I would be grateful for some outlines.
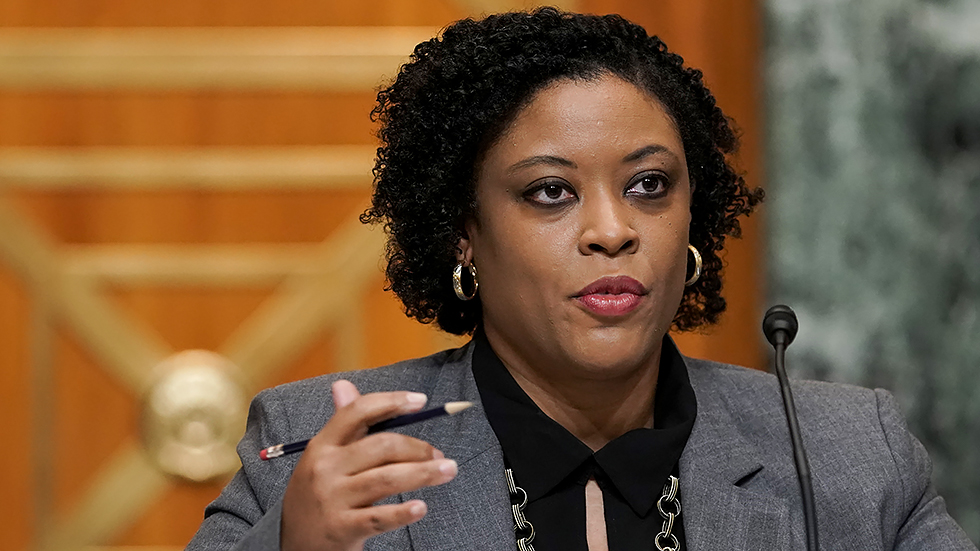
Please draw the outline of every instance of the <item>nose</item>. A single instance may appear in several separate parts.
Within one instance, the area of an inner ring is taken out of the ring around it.
[[[606,197],[593,197],[592,201],[582,203],[583,227],[580,239],[580,252],[585,255],[601,254],[612,256],[634,253],[639,245],[638,239],[639,235],[633,226],[633,222],[629,206],[617,198],[605,196]]]

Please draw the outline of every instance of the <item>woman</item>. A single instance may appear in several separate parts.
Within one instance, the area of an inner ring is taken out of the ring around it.
[[[320,377],[264,391],[254,401],[240,452],[243,468],[211,507],[190,549],[348,550],[353,549],[529,549],[554,550],[803,548],[804,537],[800,498],[777,387],[768,374],[681,357],[666,332],[712,323],[722,311],[719,251],[763,194],[747,187],[725,160],[737,140],[700,77],[656,38],[621,18],[574,15],[543,9],[458,22],[419,47],[390,87],[381,91],[375,113],[382,123],[374,200],[363,221],[384,223],[389,233],[388,280],[410,316],[475,339],[463,348],[374,370]],[[882,549],[973,548],[930,485],[928,461],[886,392],[802,382],[795,388],[805,438],[809,446],[823,540],[827,548]],[[370,424],[423,406],[467,399],[479,404],[473,411],[369,436]],[[260,462],[259,449],[315,436],[304,454]]]

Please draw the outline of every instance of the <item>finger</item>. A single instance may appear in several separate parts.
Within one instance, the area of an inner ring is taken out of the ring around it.
[[[444,455],[427,442],[422,440],[400,434],[383,432],[370,435],[349,445],[343,463],[340,467],[341,472],[346,475],[354,475],[372,468],[394,463],[417,462],[443,458]]]
[[[378,535],[382,533],[397,529],[417,521],[424,517],[427,511],[427,505],[422,500],[412,500],[404,503],[380,505],[354,510],[347,513],[353,536],[359,539],[364,539]]]
[[[338,380],[332,384],[332,394],[336,411],[348,405],[361,396],[355,385],[349,381],[345,380]]]
[[[396,463],[371,469],[350,477],[344,483],[345,495],[350,496],[348,503],[353,507],[365,506],[395,494],[416,490],[423,487],[444,484],[455,478],[458,468],[455,461],[447,459],[440,459],[422,462]]]
[[[373,393],[360,396],[344,407],[336,411],[333,417],[327,423],[318,436],[329,444],[342,446],[350,443],[364,436],[367,432],[369,426],[380,421],[402,414],[417,411],[423,407],[427,399],[424,394],[412,392],[399,391],[397,392]]]

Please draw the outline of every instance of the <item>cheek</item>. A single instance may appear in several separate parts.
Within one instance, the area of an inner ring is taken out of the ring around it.
[[[511,217],[502,217],[492,225],[484,225],[474,242],[474,261],[481,274],[486,273],[486,278],[481,277],[481,290],[485,286],[488,294],[496,298],[503,292],[512,297],[515,291],[521,294],[521,300],[536,302],[542,300],[543,294],[534,292],[560,286],[564,267],[568,265],[570,254],[575,252],[574,228],[557,226],[553,227],[524,223],[519,219]]]
[[[679,276],[682,281],[686,278],[685,274],[687,265],[687,261],[689,253],[688,248],[688,233],[685,226],[684,231],[676,231],[676,234],[669,244],[668,259],[671,274]]]
[[[686,268],[683,251],[673,244],[664,243],[656,246],[657,250],[652,253],[648,260],[651,272],[654,276],[653,280],[661,287],[661,294],[668,295],[682,294]]]
[[[667,224],[660,225],[650,229],[650,235],[658,235],[660,238],[648,240],[650,250],[649,259],[653,273],[658,274],[665,294],[675,295],[679,296],[683,294],[684,282],[687,277],[688,240],[687,221],[680,219]]]

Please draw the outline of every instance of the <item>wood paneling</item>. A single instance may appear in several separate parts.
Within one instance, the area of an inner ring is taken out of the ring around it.
[[[217,350],[272,294],[274,288],[206,287],[114,287],[108,292],[123,311],[136,318],[141,319],[176,350],[202,349]]]
[[[119,536],[118,541],[133,546],[173,546],[178,549],[184,547],[196,531],[202,521],[204,508],[212,501],[227,481],[223,479],[210,483],[193,485],[185,484],[171,486],[146,514],[142,516]],[[178,515],[173,511],[184,512]]]
[[[30,330],[32,315],[26,287],[8,267],[0,263],[0,423],[7,453],[0,455],[0,487],[4,488],[4,499],[0,499],[0,518],[4,519],[3,545],[15,549],[25,548],[33,535],[35,504],[33,492],[35,453],[33,448],[34,410],[32,375],[30,360]]]
[[[62,243],[266,243],[319,242],[340,225],[362,211],[367,204],[368,190],[325,193],[316,191],[287,193],[264,190],[251,192],[198,193],[176,192],[104,192],[22,193],[17,198],[17,204]]]
[[[96,474],[127,443],[136,435],[139,416],[139,401],[126,386],[106,372],[88,350],[69,332],[60,330],[54,342],[54,447],[53,451],[54,513],[58,516],[66,515],[85,493]]]
[[[282,0],[274,4],[261,0],[176,0],[168,2],[157,2],[153,0],[5,0],[0,5],[0,26],[48,26],[63,27],[86,26],[124,27],[135,26],[334,26],[441,25],[466,15],[459,5],[449,0],[374,0],[370,2],[358,2],[295,0]]]
[[[0,89],[0,147],[275,147],[374,144],[374,126],[367,116],[374,103],[374,92],[284,91],[65,91]],[[367,189],[277,189],[271,186],[242,191],[173,189],[159,190],[90,189],[8,190],[2,195],[53,243],[50,254],[63,261],[82,247],[119,244],[142,247],[314,245],[337,235],[367,203]],[[245,0],[151,2],[145,0],[0,0],[0,26],[84,27],[412,25],[438,27],[487,6],[523,5],[505,0],[377,0],[368,3],[298,0],[273,3]],[[53,501],[57,512],[66,514],[81,500],[92,499],[91,486],[119,456],[138,444],[139,398],[65,320],[59,320],[49,351],[52,359]],[[723,109],[739,123],[744,143],[738,161],[753,185],[761,181],[757,64],[759,31],[757,6],[751,0],[582,0],[577,6],[584,12],[619,12],[660,35],[692,65],[702,68]],[[90,272],[95,291],[105,297],[107,306],[175,351],[190,348],[219,350],[276,297],[279,275],[257,276],[251,283],[227,280],[214,287],[119,279],[102,283]],[[280,368],[261,372],[252,383],[261,387],[335,370],[341,365],[381,365],[458,343],[404,317],[400,305],[385,291],[379,271],[357,283],[365,290],[340,290],[359,298],[349,308],[350,323],[316,329],[286,354]],[[34,302],[27,291],[32,287],[0,259],[0,412],[6,439],[32,450],[43,444],[34,414],[31,344]],[[690,354],[757,366],[763,361],[759,328],[761,263],[758,216],[745,224],[745,240],[729,242],[726,290],[730,308],[721,325],[705,334],[680,335],[681,347]],[[100,545],[183,546],[199,524],[203,507],[222,485],[153,480],[148,483],[149,509],[132,509],[133,518],[118,527],[99,525]],[[35,519],[33,503],[45,503],[32,486],[33,469],[44,467],[45,460],[25,454],[0,455],[0,518],[4,518],[4,544],[17,551],[37,544],[40,525],[53,519]],[[139,460],[127,463],[138,476]]]
[[[194,93],[69,93],[4,91],[0,104],[0,146],[256,146],[271,145],[373,144],[373,127],[368,120],[368,114],[374,105],[375,94],[370,91],[355,93]]]
[[[92,90],[208,91],[220,90],[285,92],[299,90],[359,91],[374,88],[394,75],[417,43],[426,40],[438,31],[432,26],[391,26],[387,27],[293,27],[65,28],[4,28],[0,36],[0,87],[26,90]]]

